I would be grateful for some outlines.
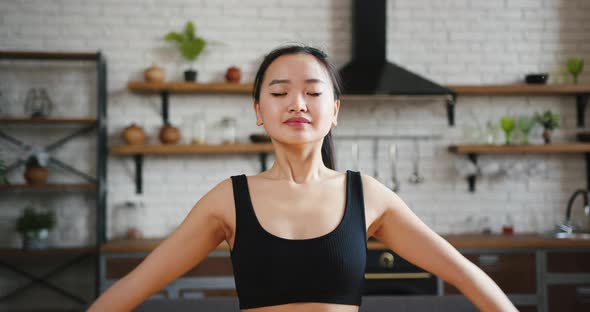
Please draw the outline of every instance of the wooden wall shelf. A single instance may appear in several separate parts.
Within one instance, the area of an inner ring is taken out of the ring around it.
[[[521,153],[528,154],[534,154],[563,153],[585,153],[590,152],[590,143],[555,143],[553,144],[540,144],[518,145],[453,145],[448,148],[450,152],[458,154],[517,154]]]
[[[225,144],[211,145],[207,144],[197,145],[186,144],[170,145],[120,145],[111,148],[111,154],[120,156],[125,155],[150,154],[161,154],[165,155],[176,154],[220,154],[243,153],[264,153],[274,151],[272,143],[264,143],[242,144]]]
[[[52,184],[40,185],[16,184],[0,185],[0,191],[4,191],[19,192],[23,191],[40,192],[51,192],[74,191],[93,191],[97,189],[97,185],[93,183],[78,183],[58,184]]]
[[[579,85],[561,84],[533,85],[535,84],[512,84],[510,85],[450,85],[447,87],[461,95],[569,95],[574,95],[582,93],[590,93],[590,84]]]
[[[586,162],[587,188],[590,189],[590,143],[583,143],[573,142],[571,143],[534,144],[524,145],[452,145],[448,147],[449,152],[462,155],[467,155],[472,162],[477,166],[477,159],[479,154],[570,154],[575,153],[580,154],[584,154]],[[475,189],[476,175],[468,176],[467,178],[469,185],[469,191],[474,193]]]
[[[128,89],[135,92],[154,93],[159,93],[161,97],[161,107],[163,124],[169,123],[169,101],[170,93],[191,93],[214,94],[243,94],[241,95],[251,94],[253,87],[253,83],[202,83],[178,81],[156,83],[158,82],[129,81],[127,85]]]
[[[97,123],[97,118],[0,118],[0,124],[93,124]]]
[[[100,53],[92,52],[87,53],[83,52],[56,52],[34,51],[0,51],[0,59],[7,59],[16,60],[16,59],[25,60],[80,60],[97,61],[100,57]]]
[[[136,193],[142,193],[142,187],[143,155],[179,155],[202,154],[259,154],[261,163],[262,171],[266,170],[266,159],[269,153],[274,151],[272,143],[252,143],[248,144],[242,143],[234,144],[217,144],[213,145],[207,144],[196,145],[188,144],[166,145],[162,144],[130,145],[122,145],[111,147],[111,154],[119,156],[133,156],[135,163],[135,173]]]
[[[590,97],[590,84],[580,84],[576,85],[568,84],[551,84],[545,85],[523,84],[509,84],[507,85],[451,85],[447,87],[454,91],[458,95],[519,95],[570,95],[575,96],[576,100],[577,124],[578,127],[584,127],[585,123],[585,112],[588,101]],[[449,109],[455,109],[454,106]],[[449,114],[452,115],[451,111]]]
[[[56,256],[73,256],[83,254],[96,254],[98,250],[96,246],[82,246],[80,247],[71,247],[55,248],[51,248],[36,250],[25,250],[14,248],[6,248],[0,249],[0,257],[33,257]]]
[[[128,89],[132,91],[157,93],[164,92],[205,93],[227,93],[250,94],[253,89],[253,83],[202,83],[178,81],[172,82],[154,82],[130,81],[128,84]]]

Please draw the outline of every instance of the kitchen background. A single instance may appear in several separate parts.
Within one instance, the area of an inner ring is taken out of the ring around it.
[[[497,124],[503,115],[529,115],[549,109],[560,113],[562,125],[554,134],[553,142],[574,141],[577,132],[574,96],[458,96],[455,127],[448,126],[444,101],[414,98],[343,100],[335,135],[337,170],[353,169],[374,176],[389,186],[392,166],[388,158],[389,143],[397,142],[399,154],[397,172],[402,185],[398,193],[422,220],[440,234],[475,232],[487,227],[497,234],[509,215],[517,233],[550,231],[563,217],[567,200],[575,189],[586,187],[585,162],[582,154],[480,156],[479,165],[500,164],[500,173],[479,178],[475,192],[470,192],[462,170],[468,166],[465,157],[448,153],[449,144],[474,143],[477,131],[489,121]],[[165,69],[167,80],[180,80],[186,66],[175,47],[162,39],[167,32],[180,30],[189,19],[195,23],[198,35],[214,41],[196,63],[199,82],[223,81],[226,69],[234,64],[242,69],[242,81],[250,82],[263,55],[280,44],[299,42],[323,48],[339,68],[351,59],[351,1],[328,0],[312,1],[267,1],[255,0],[229,1],[180,0],[154,1],[4,1],[0,2],[0,40],[3,50],[103,51],[108,63],[108,125],[109,145],[121,144],[121,131],[133,121],[145,128],[150,143],[156,143],[161,120],[159,95],[129,93],[126,82],[143,79],[143,71],[153,63]],[[387,59],[441,84],[505,84],[521,82],[526,73],[550,72],[549,84],[572,82],[562,68],[568,57],[590,58],[590,2],[582,0],[513,0],[491,1],[463,0],[389,0],[387,11]],[[124,234],[127,223],[134,223],[145,237],[163,237],[173,230],[202,195],[223,179],[242,173],[253,175],[261,169],[258,155],[171,156],[145,156],[143,196],[135,196],[134,165],[132,157],[108,156],[107,236],[110,240]],[[10,116],[24,116],[23,105],[29,88],[45,88],[56,106],[53,116],[96,116],[95,70],[88,64],[5,62],[0,63],[0,90],[10,106],[1,113]],[[57,209],[58,219],[50,240],[53,246],[74,246],[94,243],[94,197],[73,193],[67,196],[3,194],[0,203],[0,245],[7,247],[20,247],[20,238],[14,230],[14,221],[26,204]],[[170,120],[185,136],[182,143],[188,143],[192,117],[199,112],[206,116],[208,142],[220,141],[222,117],[236,117],[238,141],[246,143],[250,134],[264,131],[256,125],[250,95],[171,95]],[[76,140],[58,150],[55,156],[91,176],[95,172],[96,147],[92,139]],[[408,183],[416,156],[412,139],[379,139],[378,162],[373,161],[373,139],[338,139],[338,135],[417,135],[426,138],[419,141],[419,168],[425,179],[421,184]],[[48,130],[40,137],[37,129],[11,129],[10,133],[33,144],[43,145],[64,134],[63,130]],[[49,181],[78,181],[58,168],[50,168]],[[0,154],[9,164],[20,155],[3,144]],[[353,142],[359,143],[359,167],[355,169],[351,149]],[[144,202],[133,214],[123,207],[128,200]],[[536,128],[531,135],[531,143],[542,143],[541,129]],[[10,182],[22,182],[22,169],[9,174]],[[580,78],[581,83],[590,82],[588,69]],[[10,284],[10,279],[2,279],[0,286]],[[269,168],[274,158],[270,155],[267,161]]]

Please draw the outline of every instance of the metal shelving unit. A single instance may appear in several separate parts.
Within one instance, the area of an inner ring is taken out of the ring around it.
[[[44,250],[26,251],[15,249],[1,249],[0,258],[21,257],[27,257],[44,258],[50,256],[69,257],[69,259],[49,273],[39,276],[26,271],[8,262],[0,260],[1,266],[29,279],[29,284],[15,289],[5,294],[0,295],[0,300],[6,299],[26,290],[34,284],[38,284],[54,291],[80,304],[89,304],[82,298],[48,281],[51,276],[63,271],[89,257],[95,257],[95,286],[94,293],[96,298],[100,293],[99,277],[101,273],[99,265],[99,254],[101,245],[106,241],[106,201],[107,143],[107,96],[106,92],[107,78],[107,66],[105,56],[100,52],[48,52],[26,51],[0,51],[0,60],[65,61],[86,61],[95,63],[97,79],[96,89],[97,103],[97,118],[80,117],[76,118],[0,118],[0,127],[52,127],[77,128],[75,132],[43,147],[44,151],[49,152],[82,135],[96,131],[97,157],[97,167],[95,176],[90,176],[63,162],[52,156],[48,159],[50,163],[85,180],[85,183],[50,184],[39,186],[34,186],[19,184],[4,185],[0,186],[0,192],[26,192],[28,197],[40,193],[88,192],[96,195],[96,221],[95,225],[96,237],[95,243],[90,246],[83,246],[75,248],[52,248]],[[33,147],[7,134],[0,129],[0,139],[24,150]],[[19,160],[7,166],[8,172],[24,164],[24,160]]]

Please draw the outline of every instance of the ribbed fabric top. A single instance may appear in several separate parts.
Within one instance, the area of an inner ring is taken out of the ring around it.
[[[361,305],[367,249],[365,217],[361,175],[356,171],[346,170],[346,198],[344,215],[339,224],[333,231],[318,237],[307,239],[287,239],[276,236],[266,231],[259,223],[252,205],[245,174],[232,176],[233,191],[236,210],[236,224],[234,244],[231,254],[233,270],[240,309],[245,309],[299,302],[314,302]]]

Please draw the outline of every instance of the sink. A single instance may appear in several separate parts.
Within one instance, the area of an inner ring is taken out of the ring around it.
[[[582,232],[576,232],[570,233],[564,232],[561,232],[557,233],[552,233],[548,235],[548,236],[552,238],[563,239],[590,239],[590,233]]]

